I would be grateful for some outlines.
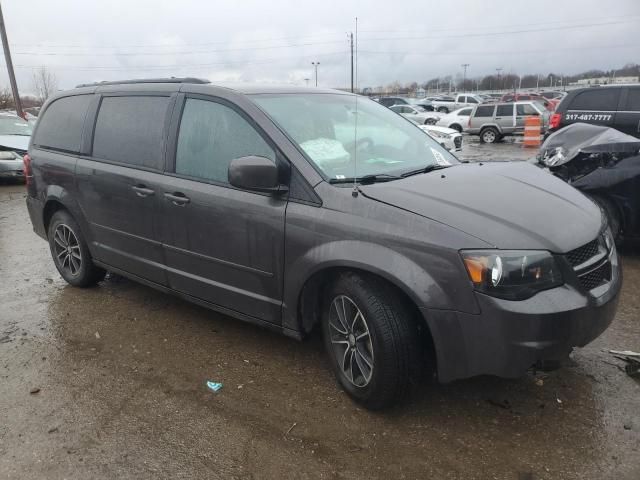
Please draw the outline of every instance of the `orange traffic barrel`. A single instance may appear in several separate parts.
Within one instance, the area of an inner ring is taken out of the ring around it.
[[[541,118],[538,116],[528,116],[525,118],[524,135],[524,147],[539,147],[541,144]]]

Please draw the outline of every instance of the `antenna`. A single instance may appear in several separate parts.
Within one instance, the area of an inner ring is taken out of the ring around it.
[[[358,95],[359,94],[355,93],[355,113],[354,136],[354,172],[353,177],[354,181],[353,185],[352,196],[356,199],[358,195],[357,180],[357,138],[358,116]],[[356,92],[357,90],[357,16],[355,19],[356,45],[356,62],[355,66],[356,76]],[[352,67],[352,93],[353,91],[353,65]],[[352,38],[352,63],[353,61],[353,36]]]

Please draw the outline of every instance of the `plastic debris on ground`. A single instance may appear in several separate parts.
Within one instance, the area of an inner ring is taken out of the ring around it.
[[[640,377],[640,353],[635,352],[627,350],[623,351],[617,350],[609,350],[609,353],[617,358],[626,362],[625,371],[629,376]]]
[[[223,386],[223,384],[218,382],[211,381],[207,381],[206,384],[207,388],[214,392],[218,392]]]

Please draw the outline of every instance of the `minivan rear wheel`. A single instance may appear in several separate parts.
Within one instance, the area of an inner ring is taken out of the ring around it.
[[[51,218],[48,229],[48,238],[53,261],[59,273],[69,284],[79,287],[86,287],[94,285],[105,277],[106,272],[94,264],[82,233],[75,219],[66,210],[58,210]]]
[[[418,336],[411,310],[399,296],[382,281],[377,278],[354,273],[346,273],[339,276],[327,291],[323,306],[322,327],[325,346],[334,373],[341,386],[355,401],[372,410],[381,409],[395,404],[405,396],[410,386],[412,374],[418,371]]]
[[[498,130],[492,127],[487,127],[481,131],[480,136],[480,141],[483,143],[496,143],[500,138]]]

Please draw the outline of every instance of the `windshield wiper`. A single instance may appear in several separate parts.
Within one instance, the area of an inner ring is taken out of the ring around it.
[[[335,184],[354,183],[359,183],[364,185],[369,184],[391,181],[401,179],[402,177],[395,175],[381,173],[379,174],[375,174],[365,175],[361,177],[356,177],[334,178],[330,179],[328,183]]]
[[[445,165],[433,164],[434,165],[429,165],[420,169],[414,170],[409,171],[401,174],[401,177],[404,178],[415,175],[424,173],[428,173],[432,171],[438,170],[451,167],[449,165]]]

